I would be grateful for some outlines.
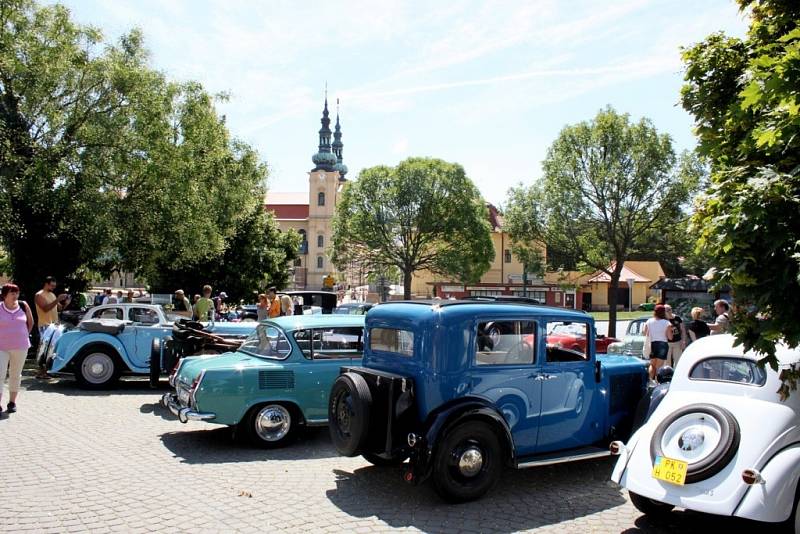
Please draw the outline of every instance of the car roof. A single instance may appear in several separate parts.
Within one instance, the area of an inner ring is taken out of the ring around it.
[[[293,330],[320,328],[345,327],[363,327],[365,315],[347,315],[325,314],[312,314],[310,315],[295,315],[278,317],[267,321],[275,324],[285,331]]]
[[[495,313],[508,315],[524,313],[560,318],[566,320],[589,320],[593,322],[592,316],[583,311],[549,306],[503,301],[449,300],[416,300],[412,301],[392,301],[383,303],[369,311],[371,318],[381,313],[393,314],[401,310],[414,314],[424,315],[427,311],[435,309],[446,315],[476,315],[489,311]]]
[[[765,356],[752,351],[745,351],[743,345],[736,345],[734,336],[730,334],[712,335],[704,337],[692,343],[680,359],[682,369],[688,372],[688,368],[701,360],[715,356],[731,356],[756,361]],[[776,347],[776,356],[780,366],[788,366],[800,362],[800,348],[792,349],[780,342]]]

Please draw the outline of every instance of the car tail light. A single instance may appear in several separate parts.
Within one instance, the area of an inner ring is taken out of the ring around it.
[[[758,484],[763,484],[764,480],[759,471],[754,469],[745,469],[742,473],[742,478],[745,484],[751,485]]]
[[[203,370],[193,381],[190,387],[190,401],[192,406],[195,407],[197,406],[196,399],[196,393],[203,379],[205,374],[205,370]]]
[[[609,446],[609,450],[612,455],[619,455],[624,450],[624,446],[623,442],[619,441],[612,441]]]
[[[176,387],[176,380],[181,367],[185,359],[181,358],[176,362],[170,375],[168,381],[171,387]]]

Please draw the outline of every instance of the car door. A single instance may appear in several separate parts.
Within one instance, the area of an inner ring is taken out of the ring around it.
[[[128,308],[128,314],[127,319],[132,323],[124,330],[130,334],[129,343],[124,342],[133,365],[137,367],[141,370],[149,367],[149,362],[151,355],[153,339],[157,337],[162,337],[162,329],[158,327],[160,319],[158,314],[154,309],[146,307],[137,307],[133,306]]]
[[[597,384],[595,379],[594,356],[586,347],[592,347],[594,343],[592,326],[588,322],[551,320],[546,323],[547,332],[568,327],[578,337],[583,337],[583,342],[566,346],[549,343],[545,343],[544,356],[541,399],[542,407],[537,445],[537,454],[580,447],[594,443],[601,438],[603,415],[599,402],[593,402],[597,398]]]
[[[536,447],[541,407],[541,392],[540,367],[537,361],[537,322],[525,319],[509,320],[479,320],[475,325],[472,348],[473,356],[470,377],[471,394],[488,400],[500,411],[508,424],[514,439],[517,454],[521,456],[532,454]]]
[[[306,359],[302,372],[297,372],[296,376],[303,382],[299,384],[301,399],[305,406],[304,411],[309,422],[327,421],[328,396],[334,381],[339,374],[340,368],[358,362],[362,356],[364,331],[363,327],[335,326],[295,332],[295,339]]]

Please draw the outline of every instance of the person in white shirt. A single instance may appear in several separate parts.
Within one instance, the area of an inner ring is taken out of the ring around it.
[[[730,304],[726,301],[721,299],[714,302],[714,310],[717,315],[714,323],[708,325],[710,331],[712,335],[724,334],[730,332]]]
[[[644,333],[646,338],[649,338],[651,344],[649,374],[651,380],[655,380],[658,369],[665,364],[669,350],[669,343],[672,339],[672,325],[666,317],[666,310],[664,305],[655,305],[654,316],[645,323]]]

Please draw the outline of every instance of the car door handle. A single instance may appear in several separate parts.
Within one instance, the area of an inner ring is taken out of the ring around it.
[[[535,375],[532,375],[536,381],[546,381],[551,380],[557,378],[557,375],[545,374],[539,374]]]

